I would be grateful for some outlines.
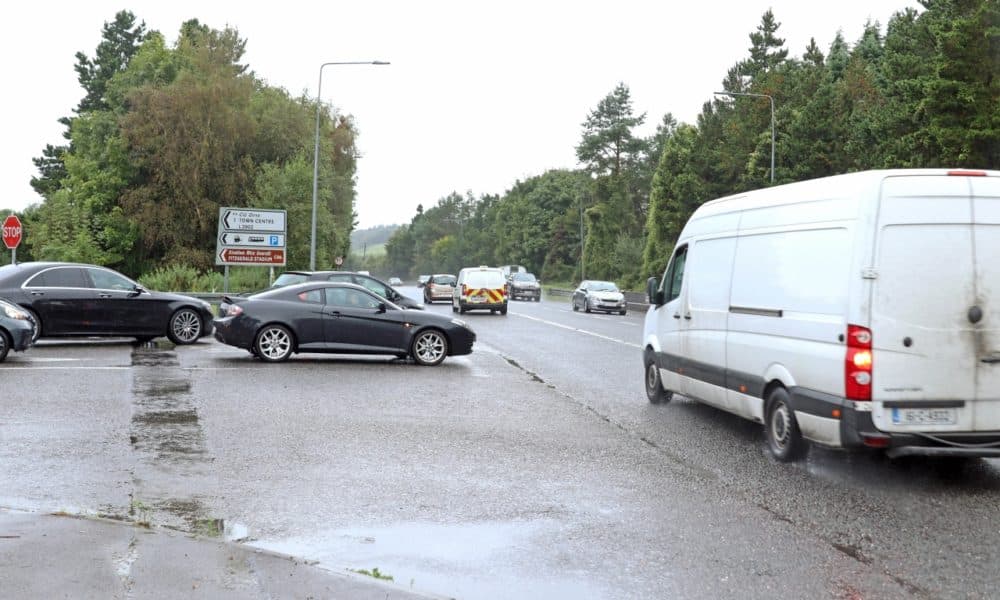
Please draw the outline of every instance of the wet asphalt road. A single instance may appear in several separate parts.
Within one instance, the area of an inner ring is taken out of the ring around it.
[[[649,406],[643,393],[639,346],[642,315],[591,315],[570,312],[568,299],[555,298],[539,303],[513,302],[506,317],[471,312],[464,317],[479,334],[475,352],[432,369],[380,358],[297,357],[283,365],[261,365],[245,352],[207,340],[188,348],[139,347],[126,343],[47,343],[0,363],[0,507],[101,514],[230,538],[320,561],[331,568],[378,569],[406,587],[462,598],[659,598],[772,597],[889,598],[994,597],[1000,578],[1000,462],[979,460],[964,465],[920,460],[893,462],[874,454],[851,455],[814,448],[806,462],[785,466],[769,458],[759,426],[680,398],[665,406]],[[438,304],[427,309],[450,314],[450,307]]]

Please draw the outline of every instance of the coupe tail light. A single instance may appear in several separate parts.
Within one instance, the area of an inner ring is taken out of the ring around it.
[[[872,336],[869,329],[855,325],[848,325],[844,375],[845,383],[845,395],[847,399],[857,401],[870,401],[872,397],[871,389],[873,368],[872,343]]]

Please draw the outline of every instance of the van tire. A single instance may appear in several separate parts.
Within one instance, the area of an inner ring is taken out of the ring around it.
[[[644,375],[646,395],[651,404],[659,404],[669,402],[672,398],[673,393],[664,389],[658,369],[651,351],[647,351],[645,361],[645,370]]]
[[[768,395],[765,425],[765,433],[770,451],[779,462],[792,462],[802,458],[807,454],[810,445],[802,436],[790,403],[790,396],[784,387],[778,386]]]

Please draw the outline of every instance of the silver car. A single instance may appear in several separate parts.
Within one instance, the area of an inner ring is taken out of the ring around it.
[[[451,301],[456,282],[456,276],[451,274],[437,274],[432,275],[424,287],[424,302],[431,305],[435,300]]]
[[[593,311],[612,312],[617,312],[622,315],[627,314],[627,307],[624,295],[613,282],[603,281],[595,281],[585,280],[574,292],[572,298],[572,307],[575,312],[581,309],[588,313]]]

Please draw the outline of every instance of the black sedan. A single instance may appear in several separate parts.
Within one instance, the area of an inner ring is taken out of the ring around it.
[[[150,291],[116,271],[95,265],[52,262],[28,262],[0,267],[0,296],[19,305],[28,313],[35,326],[34,341],[41,337],[95,336],[134,337],[142,341],[165,335],[177,344],[191,344],[212,331],[212,309],[207,302],[188,296]]]
[[[220,342],[247,350],[264,361],[275,362],[286,360],[294,353],[379,354],[395,355],[400,358],[412,357],[417,364],[438,365],[448,356],[471,354],[476,335],[463,321],[432,312],[405,310],[361,286],[347,283],[309,282],[266,291],[248,297],[226,296],[220,306],[219,317],[215,319],[215,336]]]
[[[277,277],[271,287],[281,287],[311,281],[326,281],[346,283],[352,283],[364,287],[379,296],[405,309],[417,309],[421,310],[425,308],[423,304],[400,293],[390,285],[370,275],[348,271],[286,271]]]
[[[22,351],[28,348],[32,344],[34,329],[34,325],[26,311],[15,305],[0,299],[0,363],[4,360],[11,350]]]

